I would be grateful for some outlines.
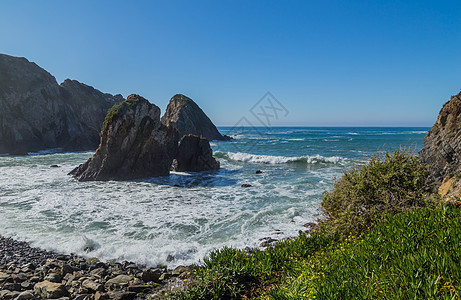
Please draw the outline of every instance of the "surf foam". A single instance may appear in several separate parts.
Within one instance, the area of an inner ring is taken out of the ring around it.
[[[216,157],[235,161],[244,162],[264,164],[275,164],[298,163],[304,163],[311,164],[326,163],[337,164],[342,162],[346,160],[345,158],[338,156],[334,156],[328,157],[317,154],[312,156],[307,156],[289,157],[283,156],[261,155],[245,153],[237,152],[220,152],[218,151],[214,153]]]

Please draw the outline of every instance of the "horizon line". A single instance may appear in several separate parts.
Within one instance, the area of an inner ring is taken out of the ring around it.
[[[258,128],[277,128],[290,127],[319,128],[323,127],[338,128],[349,128],[353,127],[366,128],[432,128],[432,126],[424,126],[394,125],[278,125],[266,126],[262,125],[258,126],[247,126],[225,125],[216,125],[216,127],[236,127],[253,128],[251,127]]]

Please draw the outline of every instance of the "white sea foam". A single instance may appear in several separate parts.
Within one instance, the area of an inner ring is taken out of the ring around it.
[[[232,139],[241,139],[245,138],[245,135],[241,134],[233,134],[232,136],[231,134]]]
[[[31,242],[35,246],[66,253],[74,253],[103,259],[129,260],[150,265],[167,264],[171,267],[182,264],[197,263],[212,250],[225,246],[240,247],[258,247],[260,237],[269,236],[277,229],[284,233],[273,237],[278,238],[293,236],[302,228],[303,220],[314,220],[313,215],[317,212],[322,190],[309,180],[294,184],[289,180],[274,182],[273,177],[279,170],[264,170],[263,175],[249,175],[247,171],[234,171],[243,168],[232,161],[223,161],[223,170],[205,174],[176,172],[169,177],[155,178],[143,181],[110,182],[77,182],[66,174],[93,154],[89,153],[64,153],[18,157],[0,157],[0,166],[0,234]],[[247,181],[257,188],[241,189],[240,184]],[[175,261],[167,262],[168,255],[175,256]],[[295,211],[296,216],[286,212],[290,209]],[[60,168],[49,168],[53,164],[58,164]],[[312,186],[309,190],[297,186]]]
[[[227,153],[217,151],[215,154],[216,157],[221,158],[225,158],[236,161],[253,163],[268,164],[277,164],[296,163],[294,162],[301,163],[313,164],[324,163],[330,163],[335,164],[346,161],[345,159],[339,156],[335,156],[327,157],[319,155],[319,154],[311,156],[287,157],[283,156],[261,155],[252,154],[237,152],[238,153],[230,152],[225,152]]]
[[[387,135],[400,135],[417,134],[426,134],[429,132],[427,131],[400,131],[398,132],[381,132],[378,134]]]

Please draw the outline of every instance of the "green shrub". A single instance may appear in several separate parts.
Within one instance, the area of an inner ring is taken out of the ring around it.
[[[423,197],[431,191],[425,183],[428,173],[426,167],[420,164],[415,156],[402,151],[397,151],[392,154],[374,155],[366,165],[353,168],[345,173],[334,185],[334,189],[330,192],[325,192],[321,205],[325,219],[321,223],[321,229],[330,232],[339,232],[342,236],[359,235],[381,220],[385,214],[389,213],[393,214],[410,209],[434,204],[430,197]]]

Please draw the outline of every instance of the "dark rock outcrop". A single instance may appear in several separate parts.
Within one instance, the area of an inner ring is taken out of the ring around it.
[[[127,100],[115,105],[109,111],[105,119],[101,134],[101,144],[92,158],[69,173],[79,181],[98,180],[125,180],[168,175],[177,148],[178,134],[174,128],[165,126],[160,120],[160,109],[139,95],[130,95]]]
[[[70,139],[63,146],[64,150],[69,151],[97,149],[100,141],[100,136],[101,126],[108,111],[114,104],[126,100],[120,95],[111,96],[111,94],[103,93],[90,86],[81,83],[75,80],[71,80],[67,79],[60,85],[61,89],[62,100],[66,103],[67,117],[67,128]]]
[[[438,187],[443,180],[451,177],[456,174],[461,172],[461,91],[459,94],[451,97],[451,100],[446,103],[441,110],[435,123],[424,139],[424,148],[420,151],[419,156],[421,162],[427,164],[430,168],[430,183],[435,183]]]
[[[211,140],[229,140],[229,137],[221,135],[214,124],[196,103],[191,99],[181,94],[177,94],[171,98],[164,115],[162,118],[162,123],[168,126],[172,126],[178,130],[180,137],[191,134]]]
[[[27,59],[0,54],[0,153],[24,154],[28,152],[52,148],[63,148],[70,151],[96,149],[99,142],[98,134],[107,111],[111,106],[124,99],[120,96],[114,96],[102,93],[90,87],[75,81],[66,80],[60,87],[52,75]]]
[[[212,156],[212,150],[207,139],[199,137],[195,135],[189,134],[190,135],[183,136],[179,144],[178,150],[172,165],[172,170],[177,171],[188,171],[195,172],[202,171],[219,169],[220,165]]]

